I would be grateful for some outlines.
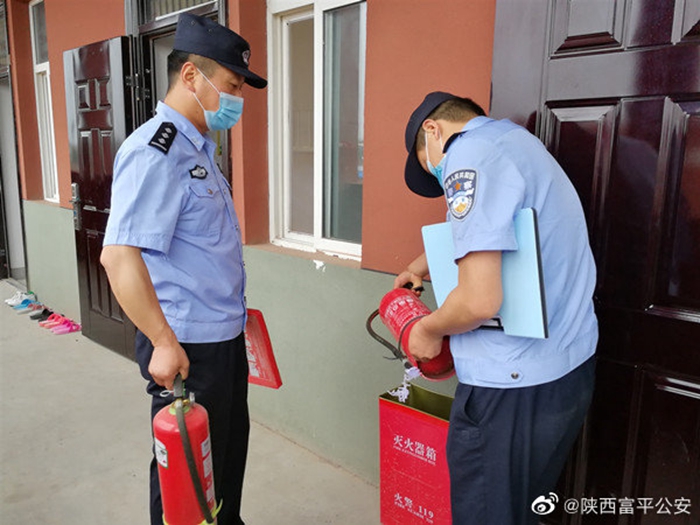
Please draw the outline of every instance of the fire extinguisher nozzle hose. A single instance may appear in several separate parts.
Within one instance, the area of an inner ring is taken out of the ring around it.
[[[384,358],[392,360],[399,360],[404,361],[404,364],[408,369],[410,366],[402,352],[398,348],[382,337],[373,329],[372,324],[374,320],[379,314],[379,310],[376,310],[371,313],[366,322],[366,329],[370,336],[391,351],[395,358]]]
[[[174,391],[180,395],[174,401],[176,417],[188,468],[200,509],[207,523],[210,524],[214,523],[214,518],[207,504],[206,497],[202,486],[202,482],[197,471],[197,467],[194,458],[185,420],[184,405],[184,388],[181,375],[177,374],[175,381]]]

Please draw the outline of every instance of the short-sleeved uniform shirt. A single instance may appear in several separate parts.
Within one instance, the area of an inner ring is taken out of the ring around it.
[[[156,115],[130,135],[119,149],[115,159],[110,213],[103,245],[128,245],[140,248],[164,315],[180,342],[191,343],[219,342],[235,338],[243,330],[246,314],[244,294],[245,276],[239,225],[233,205],[230,187],[214,160],[215,144],[209,137],[199,132],[189,120],[162,102],[158,102]]]
[[[534,208],[537,213],[544,280],[549,338],[539,339],[511,336],[500,331],[479,329],[450,337],[458,380],[462,383],[485,387],[510,388],[538,385],[558,379],[581,364],[594,354],[598,336],[597,322],[592,301],[596,277],[595,265],[589,244],[587,228],[581,204],[575,189],[562,169],[538,139],[523,128],[507,120],[498,121],[485,117],[476,117],[467,123],[460,134],[448,143],[443,178],[443,182],[455,247],[455,261],[475,251],[508,251],[517,249],[513,218],[523,208]]]

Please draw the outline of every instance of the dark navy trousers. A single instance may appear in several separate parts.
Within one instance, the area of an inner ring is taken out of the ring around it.
[[[553,382],[526,388],[501,389],[472,386],[460,383],[457,388],[451,412],[447,446],[447,456],[450,473],[453,525],[537,525],[538,517],[531,509],[532,502],[540,495],[547,496],[554,488],[584,421],[592,397],[596,359],[592,357],[567,375]]]
[[[223,505],[217,517],[217,525],[245,525],[240,516],[241,497],[248,447],[250,425],[247,400],[248,388],[248,363],[246,353],[244,335],[242,334],[233,340],[215,343],[192,344],[188,343],[181,344],[190,359],[189,377],[185,381],[186,392],[194,392],[197,403],[201,404],[208,411],[212,451],[217,504],[223,500]],[[149,340],[139,331],[136,335],[136,357],[143,377],[148,380],[147,392],[152,396],[151,418],[161,409],[173,402],[173,396],[161,397],[162,388],[154,382],[147,369],[154,349]],[[163,514],[156,460],[154,456],[150,468],[150,503],[151,525],[163,525]]]

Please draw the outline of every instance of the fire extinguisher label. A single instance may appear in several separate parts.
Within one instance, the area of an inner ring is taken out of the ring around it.
[[[157,461],[163,468],[168,468],[168,453],[165,444],[160,441],[156,438],[154,438],[154,442],[155,454]]]
[[[210,455],[205,458],[204,459],[203,463],[204,473],[205,478],[209,477],[211,475],[213,467],[213,464],[211,455]]]
[[[211,450],[211,445],[209,436],[207,436],[205,440],[202,442],[201,447],[202,457],[205,457],[210,454]]]
[[[212,475],[213,465],[211,453],[211,445],[210,438],[208,435],[205,440],[201,444],[201,449],[203,461],[204,474],[205,478],[207,478]]]

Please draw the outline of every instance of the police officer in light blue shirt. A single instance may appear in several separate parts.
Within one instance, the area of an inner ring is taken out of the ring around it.
[[[180,14],[172,53],[168,57],[169,86],[165,99],[157,104],[156,115],[133,133],[121,146],[115,159],[111,206],[101,259],[120,305],[138,329],[135,344],[137,360],[152,398],[152,417],[173,399],[161,395],[165,389],[172,390],[175,376],[179,373],[186,379],[186,387],[209,412],[216,500],[223,503],[216,520],[221,525],[241,525],[240,504],[249,433],[247,398],[248,367],[243,332],[246,320],[245,279],[240,232],[229,185],[214,160],[215,144],[206,133],[211,130],[227,130],[237,123],[243,109],[243,87],[265,88],[267,81],[249,70],[250,46],[241,36],[203,16]],[[163,518],[156,459],[151,462],[151,523],[161,525]]]
[[[461,525],[537,525],[538,511],[548,501],[583,422],[592,396],[594,380],[594,356],[599,331],[592,303],[596,274],[581,202],[565,173],[536,137],[508,120],[487,119],[482,108],[471,100],[442,92],[430,93],[412,115],[406,129],[407,160],[404,179],[411,190],[424,197],[445,196],[455,249],[454,258],[458,267],[458,284],[437,311],[419,321],[412,331],[408,349],[419,360],[428,360],[438,354],[443,336],[448,335],[459,381],[451,414],[447,450],[450,471],[453,523]],[[525,207],[537,212],[549,337],[544,339],[511,336],[499,331],[480,327],[498,313],[502,302],[501,253],[518,249],[514,228],[514,216]],[[419,287],[429,270],[423,253],[394,281],[397,287],[410,283]]]

